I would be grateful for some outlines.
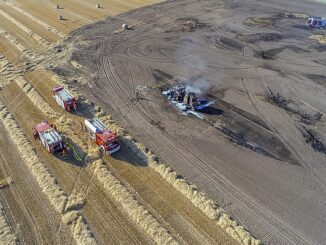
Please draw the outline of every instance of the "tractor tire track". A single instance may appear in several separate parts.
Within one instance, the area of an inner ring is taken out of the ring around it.
[[[297,234],[293,234],[283,226],[283,222],[261,208],[259,204],[250,200],[250,198],[243,194],[243,191],[234,185],[229,180],[219,173],[197,154],[190,150],[181,142],[177,140],[169,133],[161,131],[159,135],[166,148],[168,146],[170,150],[177,153],[182,158],[187,159],[193,168],[197,168],[196,162],[198,162],[212,173],[219,178],[212,178],[212,176],[201,170],[199,170],[203,176],[216,186],[218,186],[225,193],[231,197],[235,201],[239,203],[243,208],[248,207],[252,207],[247,211],[258,220],[268,225],[269,229],[272,229],[290,244],[294,245],[299,243],[306,244],[303,240],[295,242],[291,239],[298,237]],[[107,78],[111,86],[119,88],[124,95],[115,90],[120,99],[125,102],[124,96],[128,98],[128,94],[121,86],[122,81],[118,81],[119,78],[115,77],[113,68],[110,59],[107,59],[104,67],[103,68],[106,72],[110,72],[111,75]],[[136,104],[137,110],[133,108],[132,110],[137,116],[140,121],[145,118],[150,127],[156,130],[159,130],[150,123],[154,120],[142,109],[140,105]],[[217,183],[216,179],[223,180]],[[278,231],[282,227],[282,232]],[[268,219],[269,223],[265,222]]]

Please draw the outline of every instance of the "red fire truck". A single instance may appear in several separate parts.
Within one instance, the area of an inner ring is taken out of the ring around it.
[[[52,93],[53,91],[53,96],[58,104],[64,109],[69,112],[70,111],[73,109],[76,111],[77,107],[77,102],[76,100],[71,93],[67,91],[64,87],[60,85],[57,85],[53,88]]]
[[[92,140],[100,146],[102,151],[106,154],[112,154],[116,152],[120,149],[120,147],[117,136],[110,130],[106,127],[106,125],[96,118],[92,119],[85,119],[85,120],[84,124],[87,131]]]
[[[33,127],[34,131],[33,136],[34,134],[34,139],[39,139],[44,146],[47,150],[47,151],[51,153],[58,152],[62,152],[64,149],[64,145],[61,137],[57,131],[56,130],[54,126],[50,125],[47,121],[43,121]]]

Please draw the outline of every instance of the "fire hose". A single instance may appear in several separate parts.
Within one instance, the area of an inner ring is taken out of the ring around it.
[[[79,155],[73,146],[68,142],[64,140],[63,140],[68,149],[68,150],[72,149],[74,157],[77,161],[82,161],[81,157]]]

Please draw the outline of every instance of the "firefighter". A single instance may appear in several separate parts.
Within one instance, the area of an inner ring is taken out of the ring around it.
[[[67,148],[64,144],[62,151],[63,158],[66,160],[67,158]]]
[[[38,134],[36,130],[35,132],[34,130],[33,135],[34,140],[37,140],[38,136]]]
[[[135,94],[136,101],[139,101],[140,99],[140,94],[138,90],[137,91],[136,89]]]

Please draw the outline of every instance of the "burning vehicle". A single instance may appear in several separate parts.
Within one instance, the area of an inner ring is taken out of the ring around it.
[[[197,94],[191,90],[191,89],[184,85],[178,85],[162,92],[165,97],[174,105],[180,110],[184,112],[189,113],[195,114],[196,111],[200,111],[199,112],[203,110],[213,103],[214,102],[209,100],[209,99],[197,97]]]

